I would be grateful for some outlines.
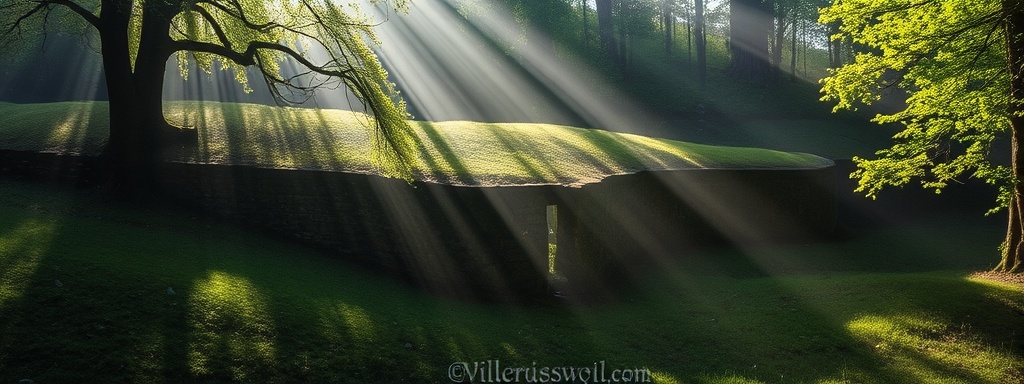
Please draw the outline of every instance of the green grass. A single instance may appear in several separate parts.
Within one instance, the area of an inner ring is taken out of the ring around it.
[[[0,381],[75,382],[85,379],[101,382],[448,382],[446,371],[452,362],[500,359],[502,366],[590,366],[602,360],[611,368],[647,367],[661,383],[1014,383],[1024,374],[1024,292],[1018,287],[965,277],[972,271],[990,266],[1000,234],[1000,224],[972,217],[904,224],[839,243],[714,250],[688,254],[653,271],[619,302],[587,307],[566,304],[535,307],[511,307],[452,302],[421,294],[406,286],[293,245],[276,242],[203,219],[157,209],[110,206],[82,192],[70,193],[0,180]]]
[[[827,164],[826,160],[812,155],[742,147],[720,147],[595,130],[543,124],[494,124],[471,122],[429,122],[413,121],[412,126],[420,151],[413,168],[420,179],[452,183],[480,185],[554,183],[573,185],[592,182],[611,175],[654,169],[726,168],[814,168]],[[173,124],[198,128],[199,144],[196,148],[178,148],[167,154],[167,160],[207,163],[224,163],[289,168],[343,170],[358,172],[374,172],[366,115],[340,110],[320,110],[273,107],[249,104],[206,102],[170,102],[165,105],[165,115]],[[106,140],[108,119],[105,102],[65,102],[25,105],[0,103],[0,137],[4,138],[3,148],[8,149],[97,154]]]

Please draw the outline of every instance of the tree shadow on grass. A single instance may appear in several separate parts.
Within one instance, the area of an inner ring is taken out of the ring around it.
[[[687,350],[701,352],[687,354],[684,349],[677,364],[659,364],[664,374],[681,382],[813,382],[906,383],[943,382],[1004,383],[1020,371],[1024,362],[1024,350],[1010,338],[1024,330],[1019,307],[1024,304],[1024,294],[1012,294],[968,281],[954,274],[929,277],[914,275],[875,277],[853,277],[843,280],[813,278],[793,279],[762,278],[729,282],[708,279],[698,274],[676,273],[645,288],[653,293],[647,306],[658,306],[664,311],[677,311],[687,322],[672,324],[679,327],[693,327],[693,335],[684,336],[680,342],[698,346]],[[936,319],[926,329],[902,319]],[[688,305],[664,306],[674,300]],[[667,317],[659,313],[652,313],[649,318]],[[1001,302],[1004,297],[1011,297],[1012,303]],[[927,336],[905,337],[916,332]]]
[[[446,369],[454,362],[501,361],[502,366],[589,366],[604,359],[610,368],[645,367],[677,382],[707,382],[727,378],[764,382],[812,382],[825,380],[885,383],[954,380],[983,383],[1001,381],[977,373],[972,364],[960,368],[928,350],[874,347],[890,335],[909,334],[938,350],[954,348],[947,340],[966,339],[986,357],[987,347],[1021,362],[1021,343],[1006,336],[1024,334],[1020,312],[1024,305],[1024,295],[946,274],[866,275],[744,278],[739,279],[684,267],[664,268],[619,302],[583,307],[566,303],[540,307],[513,307],[454,302],[426,296],[394,281],[296,247],[256,237],[240,231],[173,215],[148,227],[154,214],[107,207],[71,215],[59,210],[45,213],[5,203],[0,236],[25,238],[15,228],[44,216],[52,220],[54,232],[19,297],[3,304],[0,320],[0,381],[67,382],[86,378],[110,381],[175,381],[448,382]],[[860,332],[873,321],[883,325],[879,331]]]
[[[239,233],[196,229],[186,234],[111,225],[102,221],[72,217],[59,219],[61,230],[54,236],[54,247],[39,263],[40,276],[32,278],[21,298],[4,309],[5,346],[1,363],[3,380],[72,381],[85,376],[115,381],[247,381],[251,380],[333,382],[442,381],[444,369],[456,359],[499,358],[515,353],[516,343],[503,340],[509,334],[488,328],[508,313],[427,298],[386,278],[355,271],[347,265],[324,260],[317,255]],[[480,318],[465,320],[451,312],[467,311]],[[51,286],[55,276],[65,283],[59,291]],[[259,256],[269,247],[274,257]]]
[[[417,148],[423,151],[421,158],[427,167],[424,172],[429,173],[437,173],[449,168],[455,173],[452,175],[444,175],[449,177],[454,176],[454,180],[458,183],[468,185],[475,184],[476,181],[473,179],[469,170],[466,166],[458,157],[449,143],[437,129],[429,122],[422,122],[419,121],[410,123],[416,125],[425,135],[430,144],[437,152],[440,156],[440,158],[431,155],[430,151],[426,149],[425,144],[417,135],[410,135],[415,143]],[[443,181],[446,177],[435,176]]]

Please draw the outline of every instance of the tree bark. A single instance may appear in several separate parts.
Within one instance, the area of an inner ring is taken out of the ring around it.
[[[766,78],[770,69],[769,56],[770,33],[772,29],[772,19],[765,4],[762,0],[730,0],[730,49],[732,56],[731,70],[734,75],[750,80],[758,80]]]
[[[695,26],[694,31],[695,43],[697,51],[697,69],[699,88],[703,94],[706,90],[707,77],[706,74],[706,44],[704,31],[705,27],[704,0],[695,0]]]
[[[799,18],[798,19],[797,8],[793,8],[793,13],[791,31],[791,48],[790,69],[791,81],[794,82],[797,80],[796,66],[797,60],[797,30]]]
[[[665,38],[665,48],[666,54],[671,54],[672,50],[673,34],[673,17],[672,13],[671,4],[668,0],[664,0],[663,5],[663,14]]]
[[[782,63],[782,48],[784,44],[786,30],[786,10],[780,6],[777,11],[777,15],[775,19],[774,38],[772,39],[771,50],[771,62],[774,73],[780,78]]]
[[[101,4],[100,24],[99,28],[104,71],[107,83],[110,121],[110,135],[104,151],[104,157],[108,166],[108,184],[116,195],[129,197],[154,191],[157,182],[160,157],[161,139],[164,134],[173,131],[162,115],[162,89],[166,60],[170,57],[169,40],[170,17],[174,14],[174,9],[164,3],[162,7],[147,3],[140,38],[140,46],[133,69],[129,54],[128,29],[130,3],[124,1],[103,0]]]
[[[829,54],[829,66],[832,68],[838,68],[842,66],[842,57],[841,53],[842,49],[842,40],[832,40],[831,36],[839,32],[840,24],[837,22],[828,25],[829,31],[827,38],[827,46]]]
[[[807,57],[808,41],[807,37],[808,33],[808,26],[804,23],[804,27],[801,33],[801,46],[802,54],[801,58],[804,76],[807,76]]]
[[[688,12],[687,17],[686,25],[687,37],[687,57],[688,59],[687,64],[691,66],[693,53],[692,50],[693,39],[692,38],[692,18]]]
[[[581,0],[582,26],[582,40],[584,49],[587,49],[589,46],[589,28],[588,11],[589,7],[586,0]]]
[[[132,181],[141,176],[140,162],[141,152],[137,144],[140,140],[136,119],[138,109],[134,104],[136,100],[132,83],[132,68],[128,49],[129,45],[127,33],[130,14],[127,7],[115,0],[103,0],[101,4],[100,23],[98,27],[101,43],[102,60],[108,92],[109,126],[110,132],[104,155],[109,171],[108,181],[116,192],[124,193],[134,189]]]
[[[602,50],[606,57],[616,61],[618,54],[614,34],[614,29],[612,13],[612,0],[595,0],[597,10],[598,22],[598,31],[601,43]]]
[[[1011,100],[1010,105],[1010,118],[1012,169],[1015,180],[1024,180],[1024,154],[1019,146],[1024,142],[1024,119],[1021,115],[1024,111],[1021,103],[1024,99],[1024,29],[1024,8],[1020,0],[1004,0],[1001,5],[1006,16],[1005,29]],[[1001,261],[996,270],[1006,272],[1024,272],[1024,224],[1024,184],[1015,181],[1009,211],[1008,228]]]

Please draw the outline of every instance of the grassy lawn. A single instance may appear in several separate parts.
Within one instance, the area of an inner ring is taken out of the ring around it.
[[[293,245],[273,241],[211,221],[160,209],[111,207],[83,192],[71,193],[0,180],[0,381],[74,382],[84,377],[100,382],[446,382],[450,364],[499,359],[503,367],[586,366],[605,360],[608,369],[647,367],[661,383],[1014,383],[1024,375],[1024,293],[1020,287],[967,277],[971,271],[990,267],[1002,227],[996,220],[956,217],[871,230],[844,242],[741,249],[709,249],[665,264],[619,302],[580,308],[567,303],[535,307],[513,307],[453,302],[426,296],[406,286]]]
[[[807,168],[823,166],[827,161],[814,155],[741,147],[721,147],[603,131],[545,124],[496,124],[469,122],[430,122],[412,121],[412,126],[420,151],[414,168],[419,178],[459,184],[520,184],[545,183],[578,184],[595,181],[609,175],[653,169],[725,168]],[[165,105],[165,115],[173,124],[198,128],[199,144],[196,148],[178,148],[167,154],[168,160],[207,163],[226,163],[273,167],[374,172],[370,157],[371,139],[365,127],[368,123],[366,115],[347,111],[285,108],[248,104],[208,102],[170,102]],[[106,104],[102,102],[65,102],[41,104],[20,104],[0,103],[0,135],[5,149],[97,154],[106,140],[108,122]]]

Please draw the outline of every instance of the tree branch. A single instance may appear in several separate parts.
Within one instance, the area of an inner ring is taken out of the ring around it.
[[[329,69],[328,65],[320,66],[313,63],[294,50],[281,44],[264,42],[251,42],[245,52],[240,53],[217,44],[185,40],[175,40],[171,46],[171,51],[184,51],[203,52],[218,55],[229,59],[242,66],[253,66],[258,64],[256,56],[259,50],[271,50],[283,53],[315,73],[343,78],[354,82],[354,69]]]
[[[191,8],[202,16],[211,26],[214,32],[225,48],[232,50],[232,44],[219,24],[212,14],[204,8],[195,3]]]
[[[33,2],[39,3],[40,6],[48,5],[52,4],[65,6],[66,7],[80,16],[87,22],[97,29],[100,29],[100,18],[81,6],[69,0],[33,0]]]
[[[226,6],[214,0],[201,0],[196,3],[198,8],[198,4],[207,4],[216,8],[236,19],[242,22],[245,26],[258,32],[265,33],[270,30],[276,28],[284,28],[284,26],[277,23],[271,22],[260,24],[254,23],[246,17],[240,5],[235,2],[231,2],[235,5],[237,11],[230,9]]]
[[[20,27],[21,23],[25,20],[29,18],[43,9],[46,8],[46,4],[39,4],[28,12],[24,14],[12,23],[10,27],[7,31],[5,31],[3,35],[9,34]]]

